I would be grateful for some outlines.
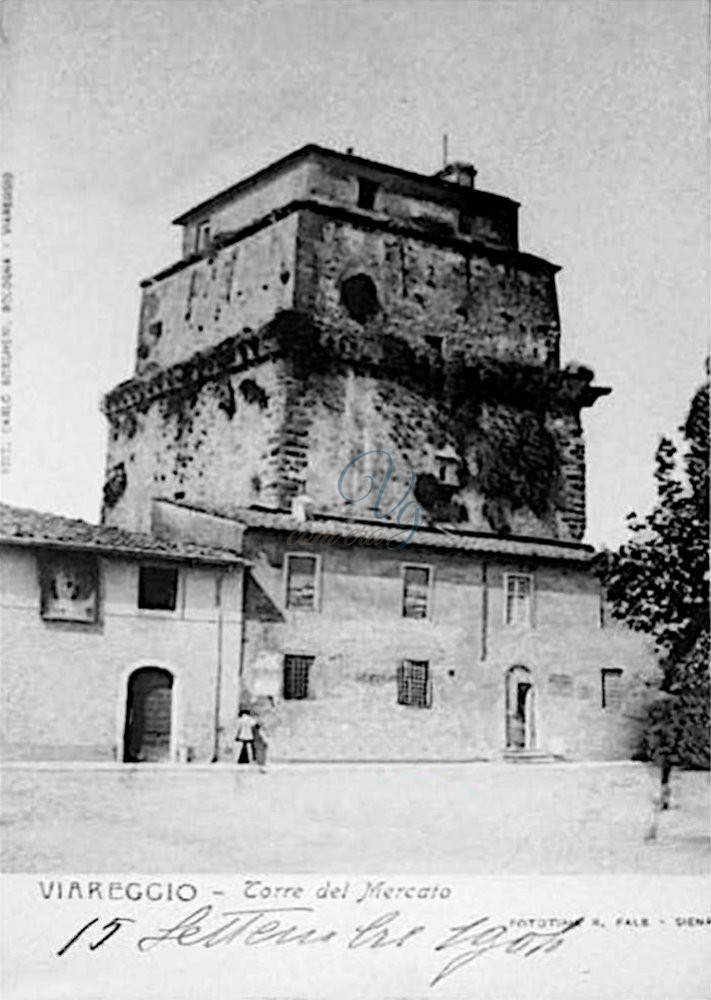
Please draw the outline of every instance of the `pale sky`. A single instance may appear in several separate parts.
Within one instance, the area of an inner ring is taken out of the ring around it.
[[[565,361],[585,362],[614,393],[584,413],[588,453],[588,541],[613,544],[624,538],[626,512],[647,510],[652,500],[653,454],[660,435],[676,430],[703,375],[708,329],[708,168],[706,152],[706,7],[700,0],[243,0],[7,0],[4,22],[5,134],[3,169],[15,172],[14,226],[10,244],[14,266],[12,470],[2,481],[4,501],[98,520],[107,428],[98,406],[102,393],[132,374],[139,304],[138,282],[179,257],[179,231],[169,220],[191,205],[308,141],[428,173],[440,168],[442,132],[450,134],[450,156],[476,162],[479,186],[521,201],[521,247],[563,265],[558,280]]]

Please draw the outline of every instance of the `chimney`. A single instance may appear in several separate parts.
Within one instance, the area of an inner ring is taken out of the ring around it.
[[[304,525],[311,515],[313,506],[315,502],[312,498],[305,494],[302,494],[293,498],[291,504],[291,515],[297,525]]]
[[[448,164],[441,170],[436,173],[434,177],[440,180],[444,180],[467,188],[474,189],[477,171],[472,163],[460,161],[456,161]]]

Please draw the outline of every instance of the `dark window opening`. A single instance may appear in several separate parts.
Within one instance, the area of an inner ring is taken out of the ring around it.
[[[341,301],[349,315],[358,322],[363,324],[375,316],[380,309],[376,287],[371,278],[364,274],[357,274],[344,281],[341,286]]]
[[[157,341],[162,335],[162,321],[156,321],[150,324],[148,332],[150,337],[153,341]]]
[[[141,609],[174,611],[177,603],[177,594],[178,572],[177,568],[172,568],[149,566],[141,566],[139,570],[139,592],[138,605]]]
[[[397,671],[397,702],[401,705],[423,708],[430,708],[432,703],[431,681],[429,675],[429,661],[403,660]]]
[[[619,710],[622,700],[622,670],[618,668],[601,669],[601,707],[605,709]]]
[[[300,656],[286,655],[284,661],[283,688],[283,699],[288,700],[303,700],[309,697],[309,674],[315,658],[311,656]]]
[[[460,212],[458,220],[458,230],[462,235],[471,236],[474,231],[474,221],[472,217]]]
[[[209,246],[211,238],[210,222],[206,221],[198,225],[196,232],[196,249],[198,253],[204,250]]]
[[[314,610],[316,605],[316,567],[317,561],[315,557],[287,556],[287,582],[286,607],[290,609],[309,610]]]
[[[404,570],[403,583],[403,606],[402,611],[403,617],[425,619],[428,615],[428,601],[430,572],[428,567],[405,566]]]
[[[378,184],[372,181],[364,179],[359,179],[358,184],[358,207],[368,210],[374,209],[375,199],[378,188]]]

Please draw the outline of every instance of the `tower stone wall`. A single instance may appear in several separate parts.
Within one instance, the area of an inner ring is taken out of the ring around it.
[[[595,389],[589,369],[560,369],[560,333],[554,265],[518,250],[516,203],[496,195],[309,147],[177,219],[184,228],[183,259],[144,283],[135,374],[107,395],[104,406],[110,424],[103,520],[144,531],[149,527],[151,498],[160,497],[213,507],[258,505],[284,510],[299,493],[312,496],[317,510],[343,513],[336,485],[341,468],[359,453],[381,450],[393,456],[392,496],[401,496],[415,469],[421,520],[504,534],[578,540],[585,527],[585,464],[580,412],[606,390]],[[205,247],[197,244],[200,232],[207,233]]]

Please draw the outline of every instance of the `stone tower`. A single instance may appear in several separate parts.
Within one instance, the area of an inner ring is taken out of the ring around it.
[[[560,367],[560,328],[553,264],[518,249],[517,202],[475,188],[476,170],[469,164],[453,164],[435,176],[422,175],[309,144],[176,218],[183,231],[183,258],[143,282],[135,374],[105,396],[104,409],[110,424],[103,521],[142,531],[150,527],[150,500],[158,496],[216,510],[253,506],[287,510],[297,495],[307,493],[318,510],[343,514],[344,502],[335,488],[341,468],[360,453],[381,449],[393,456],[393,494],[409,482],[408,465],[414,469],[422,523],[448,524],[468,530],[567,540],[580,540],[585,528],[585,463],[580,411],[608,390],[594,387],[589,369]]]

